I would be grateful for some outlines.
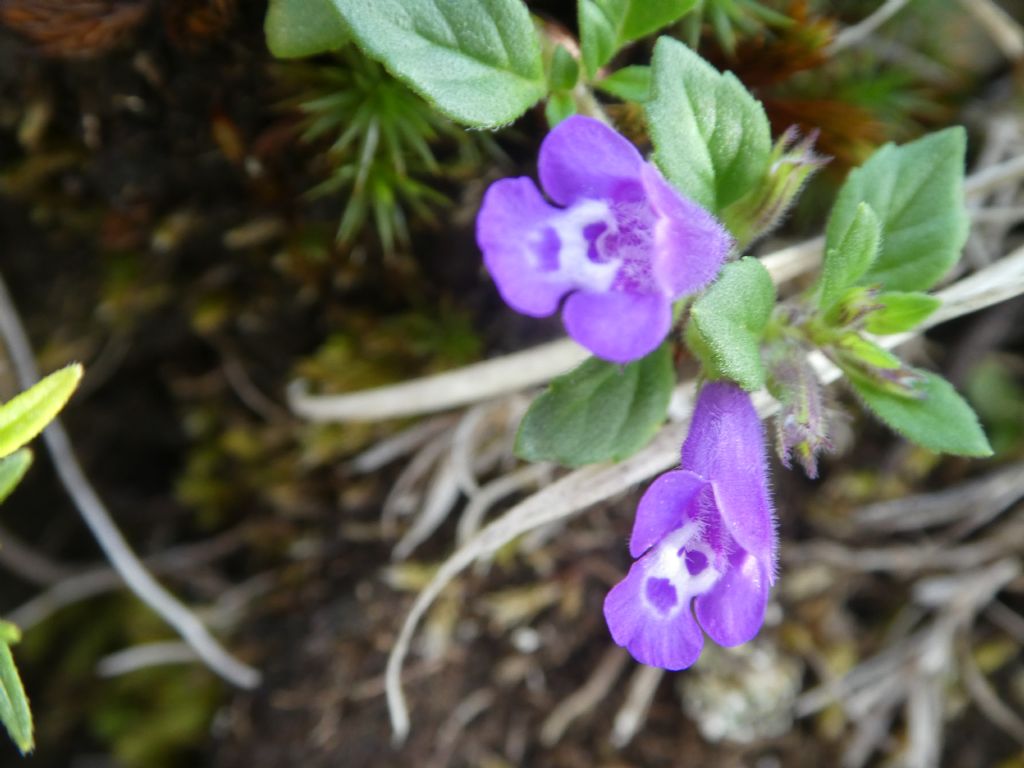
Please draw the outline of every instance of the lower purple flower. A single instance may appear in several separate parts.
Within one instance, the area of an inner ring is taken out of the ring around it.
[[[721,646],[737,646],[755,637],[763,622],[769,589],[775,578],[776,548],[774,513],[768,486],[763,426],[746,392],[731,384],[718,382],[706,384],[697,400],[688,436],[682,448],[682,468],[662,475],[651,485],[640,501],[629,546],[631,555],[637,559],[626,577],[605,597],[604,612],[613,639],[641,663],[672,670],[686,669],[698,659],[703,646],[703,633]]]
[[[576,115],[563,121],[548,134],[541,146],[538,165],[541,184],[552,205],[528,177],[501,179],[488,188],[477,219],[477,239],[487,267],[504,299],[514,310],[536,317],[552,315],[564,299],[563,318],[568,334],[599,357],[621,364],[645,356],[661,343],[671,327],[673,301],[707,286],[717,274],[732,243],[729,235],[710,213],[678,193],[630,142],[598,120]]]

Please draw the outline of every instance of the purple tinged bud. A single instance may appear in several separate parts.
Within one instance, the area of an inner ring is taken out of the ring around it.
[[[769,589],[774,580],[777,559],[774,512],[769,493],[763,427],[748,395],[733,384],[717,382],[705,385],[696,404],[690,430],[682,450],[682,468],[656,478],[639,503],[629,550],[636,560],[625,579],[609,592],[603,609],[613,639],[642,663],[673,670],[688,668],[700,656],[705,634],[722,646],[735,646],[754,638],[763,622]]]
[[[730,230],[736,237],[742,247],[774,229],[781,221],[810,177],[829,162],[829,158],[818,154],[813,149],[817,136],[816,131],[802,138],[797,127],[791,126],[779,139],[773,147],[768,172],[757,187],[727,208],[722,214]]]
[[[817,478],[817,457],[820,453],[833,451],[833,444],[829,434],[833,414],[826,404],[826,393],[814,371],[808,363],[803,349],[785,344],[769,347],[766,357],[768,373],[768,389],[782,405],[775,419],[778,455],[784,466],[790,468],[793,457],[802,465],[808,477]]]
[[[847,291],[845,295],[830,308],[824,318],[828,325],[839,328],[844,328],[857,331],[863,329],[867,318],[873,313],[882,308],[877,299],[881,292],[881,286],[855,286]]]
[[[530,179],[523,177],[498,180],[487,190],[477,220],[477,239],[487,267],[503,299],[516,311],[536,317],[551,315],[561,306],[568,335],[603,359],[623,363],[642,357],[658,347],[670,330],[673,301],[706,287],[716,276],[732,244],[729,235],[711,214],[677,192],[627,140],[598,120],[575,115],[559,123],[543,141],[539,156],[539,177],[548,202]]]
[[[830,346],[826,346],[824,350],[849,378],[863,381],[898,396],[910,399],[923,399],[926,395],[924,388],[925,379],[921,374],[904,363],[900,358],[856,332],[848,331],[839,336]]]

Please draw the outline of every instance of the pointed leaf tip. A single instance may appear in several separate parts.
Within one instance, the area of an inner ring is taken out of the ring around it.
[[[35,437],[52,421],[67,402],[77,387],[83,375],[83,367],[76,363],[50,374],[25,391],[0,406],[0,457],[7,456]]]
[[[969,405],[943,377],[920,369],[912,369],[921,377],[920,398],[907,398],[886,390],[865,377],[848,372],[849,381],[855,392],[870,410],[889,427],[913,442],[933,451],[963,456],[983,458],[993,455],[993,451],[976,415]]]

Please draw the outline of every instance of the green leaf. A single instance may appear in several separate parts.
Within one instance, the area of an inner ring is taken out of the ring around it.
[[[545,116],[550,128],[554,128],[560,122],[577,112],[576,103],[570,92],[558,91],[550,94],[545,105]]]
[[[770,126],[762,106],[731,73],[721,74],[685,45],[663,36],[657,42],[653,56],[651,96],[645,106],[655,151],[654,159],[667,178],[683,193],[717,215],[760,183],[768,169],[771,150]]]
[[[525,5],[519,0],[373,0],[333,0],[361,49],[449,117],[470,127],[491,128],[512,122],[545,95],[547,87],[537,35]]]
[[[919,372],[906,364],[898,357],[891,352],[855,332],[845,332],[832,345],[824,350],[851,379],[863,380],[882,390],[902,398],[917,398],[924,397],[924,381]]]
[[[0,620],[0,644],[11,645],[15,645],[21,642],[22,636],[22,632],[18,626],[8,621]]]
[[[935,297],[927,294],[915,292],[887,292],[876,296],[875,303],[880,307],[866,317],[865,328],[868,332],[880,335],[899,333],[913,329],[927,318],[941,305],[941,301]]]
[[[896,370],[904,367],[902,360],[890,351],[866,339],[854,332],[842,334],[836,341],[836,346],[845,356],[855,359],[867,367],[889,370]]]
[[[588,76],[592,78],[603,65],[607,63],[624,44],[648,35],[677,20],[695,7],[698,0],[579,0],[579,21],[582,55]]]
[[[641,65],[631,65],[620,69],[612,73],[595,84],[597,88],[622,100],[643,103],[649,98],[651,85],[652,75],[650,67]]]
[[[768,272],[758,260],[748,257],[726,266],[718,279],[694,304],[691,310],[688,340],[694,353],[710,368],[709,373],[730,378],[749,391],[760,389],[765,385],[765,372],[760,353],[760,343],[775,303],[775,289]]]
[[[331,0],[270,0],[264,26],[268,50],[277,58],[302,58],[337,49],[346,44],[350,37],[347,27]]]
[[[848,288],[854,285],[868,270],[879,254],[881,239],[881,224],[876,214],[868,203],[860,203],[850,224],[839,241],[831,245],[827,243],[822,272],[820,306],[826,311],[840,299]]]
[[[841,189],[829,220],[826,235],[826,248],[834,247],[845,238],[856,217],[860,203],[867,202],[879,218],[883,230],[878,258],[861,278],[862,283],[880,283],[886,290],[905,291],[926,290],[935,284],[957,260],[967,236],[969,224],[964,204],[963,181],[966,137],[963,128],[953,127],[901,146],[889,144],[881,148],[860,168],[851,173]]]
[[[550,68],[548,79],[551,89],[566,91],[570,90],[576,85],[579,75],[579,63],[563,45],[557,45],[551,57]]]
[[[7,456],[38,435],[63,407],[79,383],[83,372],[81,365],[73,364],[55,372],[46,377],[27,390],[0,406],[0,457]]]
[[[20,638],[20,633],[15,626],[7,622],[0,622],[0,688],[0,720],[23,755],[34,748],[33,725],[31,713],[26,695],[15,665],[9,644]]]
[[[814,136],[799,139],[793,130],[789,130],[776,140],[771,150],[765,172],[751,189],[720,212],[720,218],[736,239],[736,250],[742,252],[750,243],[776,228],[806,186],[806,182],[825,164],[825,160],[813,151]]]
[[[27,449],[21,449],[0,460],[0,504],[10,495],[26,473],[32,461],[32,452]]]
[[[699,0],[629,0],[626,4],[626,12],[621,27],[623,41],[631,41],[644,37],[676,21],[693,9]],[[605,5],[618,5],[622,0],[605,0]]]
[[[914,368],[914,373],[920,377],[921,383],[917,389],[918,397],[909,398],[887,391],[856,372],[847,371],[848,380],[855,392],[869,409],[888,426],[908,439],[930,450],[964,456],[983,457],[992,455],[992,450],[973,410],[945,379],[927,371]]]
[[[554,461],[571,467],[608,460],[620,460],[633,454],[649,442],[665,418],[675,380],[675,376],[670,347],[666,343],[646,357],[623,366],[592,357],[569,373],[554,380],[546,392],[534,402],[522,420],[516,440],[516,454],[530,461]]]

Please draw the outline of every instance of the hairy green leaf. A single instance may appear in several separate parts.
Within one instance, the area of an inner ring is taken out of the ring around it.
[[[902,360],[892,352],[886,349],[854,332],[849,332],[841,335],[836,341],[836,347],[850,357],[858,360],[865,366],[874,368],[896,370],[905,366]]]
[[[579,75],[579,63],[563,45],[557,45],[551,57],[548,79],[551,89],[566,91],[570,90],[576,85]]]
[[[373,0],[333,0],[361,49],[384,65],[390,72],[435,105],[438,110],[464,125],[482,128],[498,127],[514,120],[545,95],[547,87],[538,39],[528,12],[521,0]]]
[[[579,0],[579,21],[582,55],[588,76],[592,78],[603,65],[607,63],[624,44],[648,35],[677,20],[695,7],[698,0]]]
[[[775,303],[775,289],[768,272],[758,260],[747,257],[726,266],[718,279],[694,304],[691,310],[688,338],[692,350],[707,366],[710,374],[730,378],[749,391],[760,389],[765,385],[765,372],[760,353],[760,343]]]
[[[882,421],[891,428],[913,442],[934,451],[966,456],[983,457],[992,455],[992,450],[974,412],[967,403],[943,377],[915,368],[914,373],[920,377],[920,383],[916,390],[918,396],[913,398],[904,397],[882,388],[857,372],[846,371],[850,385],[867,407]]]
[[[34,748],[33,725],[31,713],[25,691],[16,668],[9,644],[20,640],[20,633],[16,627],[8,622],[0,622],[0,720],[23,755]]]
[[[77,386],[83,372],[81,365],[73,364],[57,371],[44,378],[29,389],[0,406],[0,457],[7,456],[38,435],[63,407]]]
[[[649,98],[652,76],[650,67],[641,65],[631,65],[617,70],[599,81],[594,85],[599,89],[624,101],[630,101],[643,104]]]
[[[550,94],[545,105],[545,116],[550,128],[554,128],[559,123],[577,112],[576,105],[571,93],[562,91],[558,91]]]
[[[860,279],[863,284],[879,283],[887,290],[902,291],[926,290],[935,284],[958,259],[967,236],[969,223],[964,204],[963,179],[966,136],[962,128],[954,127],[927,136],[902,146],[889,144],[881,148],[860,168],[851,173],[841,189],[829,219],[826,235],[826,247],[831,248],[842,242],[856,219],[860,203],[868,203],[880,220],[882,232],[880,249],[877,259]]]
[[[827,244],[822,271],[820,305],[826,311],[852,286],[867,272],[878,255],[881,242],[881,223],[870,205],[862,202],[857,207],[855,215],[839,241],[833,244]]]
[[[662,36],[656,44],[652,64],[653,74],[650,98],[645,106],[655,151],[654,159],[667,178],[683,193],[717,215],[760,183],[767,172],[771,150],[770,126],[762,106],[731,73],[722,74],[680,42]]]
[[[347,27],[331,0],[270,0],[264,26],[268,50],[277,58],[302,58],[337,49],[347,43],[350,37]]]
[[[24,476],[32,462],[32,454],[30,450],[22,448],[0,460],[0,504],[8,497]]]
[[[865,381],[884,391],[903,398],[912,398],[923,397],[923,389],[924,381],[919,372],[905,363],[893,353],[853,331],[849,331],[842,334],[826,351],[845,373],[850,377]]]
[[[592,357],[569,373],[554,380],[546,392],[534,402],[521,423],[516,442],[516,454],[529,461],[554,461],[571,467],[608,460],[620,460],[633,454],[649,442],[665,418],[675,378],[670,348],[663,345],[648,356],[623,366]]]
[[[933,313],[941,305],[941,301],[935,297],[924,293],[912,292],[887,292],[876,296],[875,303],[880,307],[866,317],[865,327],[868,332],[880,335],[899,333],[913,329]]]

